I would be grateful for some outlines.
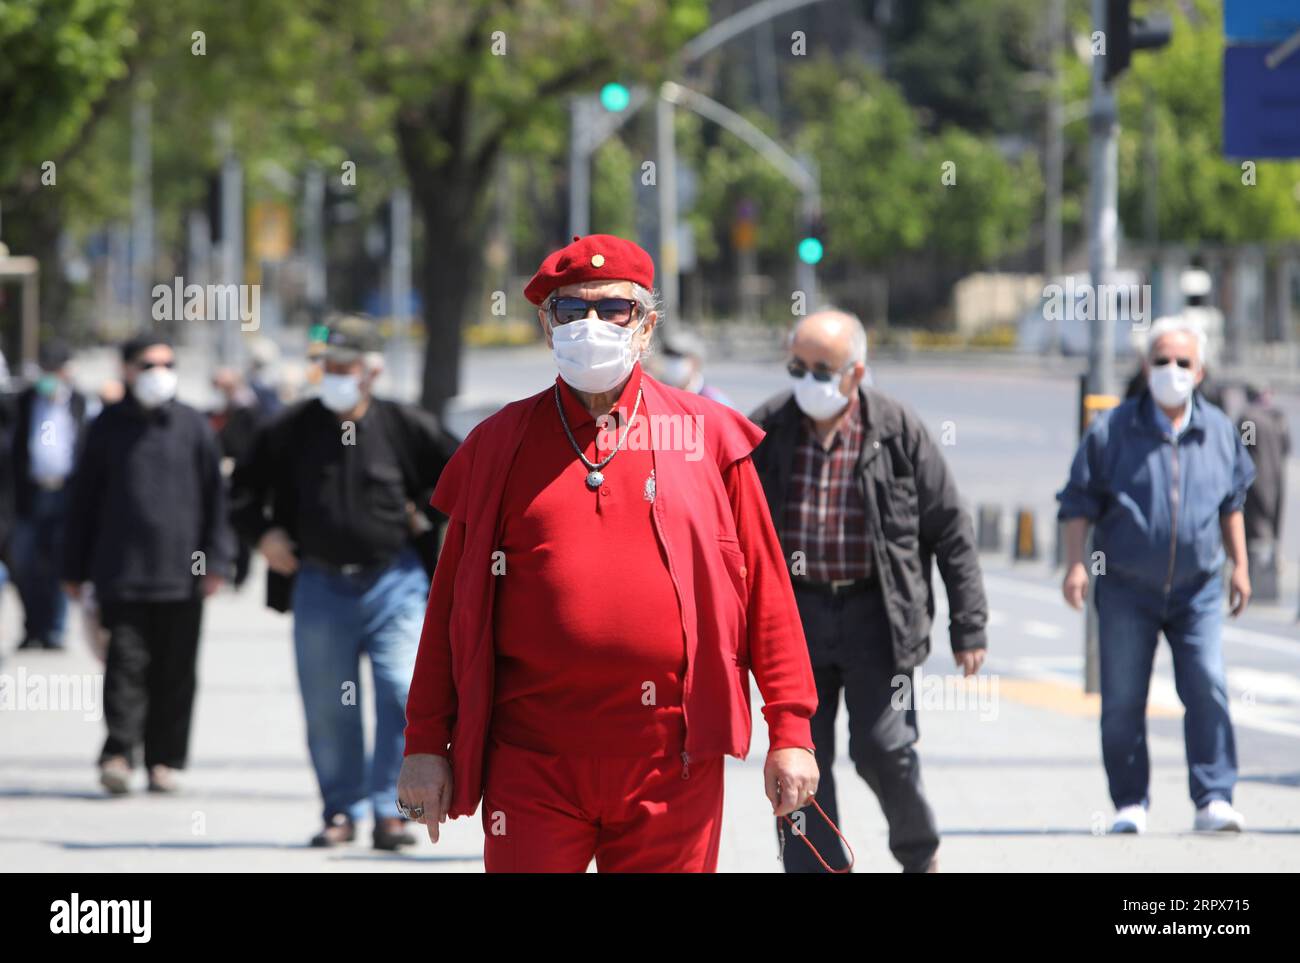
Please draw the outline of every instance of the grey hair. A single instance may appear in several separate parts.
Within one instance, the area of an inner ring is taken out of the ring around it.
[[[1178,333],[1190,335],[1196,344],[1197,360],[1202,366],[1205,362],[1207,337],[1202,325],[1196,320],[1179,315],[1172,315],[1159,318],[1152,323],[1148,331],[1138,334],[1137,338],[1141,341],[1140,350],[1145,357],[1149,358],[1158,340],[1165,335]]]
[[[817,310],[801,319],[792,326],[786,337],[786,347],[789,348],[793,343],[797,328],[805,319],[821,314],[833,314],[842,318],[849,324],[850,346],[850,360],[859,363],[866,364],[868,359],[868,339],[865,327],[858,316],[851,312],[832,307],[825,307]]]
[[[662,297],[659,291],[647,288],[633,281],[632,286],[634,298],[643,318],[653,312],[657,314],[655,328],[664,321]],[[651,354],[653,347],[654,339],[652,331],[643,351],[642,355]]]

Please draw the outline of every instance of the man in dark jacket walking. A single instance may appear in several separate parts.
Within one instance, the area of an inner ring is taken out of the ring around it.
[[[793,389],[774,397],[750,416],[768,433],[753,456],[788,561],[816,679],[819,707],[811,725],[821,779],[817,800],[832,822],[838,820],[833,777],[835,719],[842,689],[849,713],[850,757],[880,802],[890,827],[890,848],[906,872],[935,871],[939,837],[934,816],[924,796],[915,744],[919,737],[911,671],[927,658],[934,605],[930,582],[930,562],[937,560],[950,603],[950,638],[956,662],[967,676],[977,673],[985,657],[987,608],[972,527],[944,458],[913,411],[865,385],[867,335],[855,316],[827,310],[801,320],[791,336],[788,366]],[[834,869],[847,863],[838,839],[816,811],[804,809],[801,829]],[[820,867],[800,840],[784,848],[786,871],[815,871]]]
[[[175,400],[176,382],[174,349],[163,339],[145,334],[122,348],[127,397],[108,408],[91,424],[70,493],[63,571],[65,592],[75,598],[90,581],[100,605],[101,620],[110,637],[104,683],[104,707],[108,736],[100,757],[101,782],[111,794],[127,793],[134,757],[142,742],[150,791],[167,792],[177,789],[174,771],[185,768],[196,685],[196,668],[203,600],[218,589],[229,572],[233,551],[216,443],[202,413]]]
[[[276,609],[292,608],[298,677],[306,717],[308,746],[322,796],[324,825],[311,844],[323,848],[353,841],[358,820],[372,813],[375,848],[390,850],[415,843],[398,811],[396,786],[403,754],[406,705],[430,583],[425,564],[433,529],[424,509],[454,445],[429,413],[371,395],[382,361],[373,327],[361,318],[339,318],[329,325],[320,396],[292,407],[264,427],[232,476],[233,521],[244,541],[258,548],[272,570],[270,586],[282,586],[281,599],[267,599]],[[374,752],[366,759],[358,685],[362,652],[370,661],[375,688]]]
[[[1252,571],[1263,569],[1270,591],[1260,593],[1261,598],[1266,596],[1275,600],[1283,524],[1283,510],[1286,498],[1286,462],[1291,453],[1290,428],[1285,413],[1273,403],[1273,392],[1268,386],[1248,386],[1247,403],[1238,420],[1238,431],[1256,468],[1256,479],[1247,492],[1244,508],[1245,535]]]

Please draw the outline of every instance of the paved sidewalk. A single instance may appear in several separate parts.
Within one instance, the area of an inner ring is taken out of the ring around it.
[[[94,711],[0,710],[0,867],[29,871],[340,871],[409,870],[481,871],[481,831],[478,819],[450,822],[437,848],[423,840],[412,854],[380,854],[368,849],[368,826],[354,847],[320,852],[304,845],[320,820],[315,785],[307,759],[289,638],[289,620],[261,607],[261,581],[255,574],[242,594],[224,593],[207,610],[191,767],[181,796],[108,799],[99,791],[92,763],[104,736]],[[1096,706],[1066,683],[997,674],[997,700],[963,709],[921,703],[923,773],[944,834],[941,862],[944,871],[1300,870],[1300,779],[1244,765],[1236,801],[1253,831],[1237,838],[1192,835],[1181,741],[1172,725],[1153,737],[1152,831],[1143,838],[1098,837],[1110,813],[1099,756]],[[756,711],[755,752],[745,763],[729,759],[721,870],[778,872],[774,837],[760,778],[766,733]],[[13,652],[19,606],[8,587],[0,609],[1,673],[26,687],[97,673],[99,667],[78,633],[68,654]],[[894,872],[879,808],[846,759],[842,712],[839,776],[843,829],[857,852],[860,871]],[[941,631],[928,668],[934,680],[951,669]],[[990,669],[1005,674],[995,652]]]

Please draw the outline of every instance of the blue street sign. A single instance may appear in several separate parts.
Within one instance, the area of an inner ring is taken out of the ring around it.
[[[1273,47],[1267,45],[1229,46],[1224,54],[1223,138],[1225,156],[1237,158],[1300,158],[1300,51],[1295,52],[1271,69],[1265,61]]]
[[[1224,0],[1224,21],[1225,33],[1228,43],[1264,43],[1284,41],[1300,29],[1300,4],[1293,0]]]

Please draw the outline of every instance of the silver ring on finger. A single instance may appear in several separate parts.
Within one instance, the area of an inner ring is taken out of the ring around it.
[[[400,814],[405,818],[418,820],[424,816],[424,806],[408,807],[401,799],[397,799],[397,806]]]

